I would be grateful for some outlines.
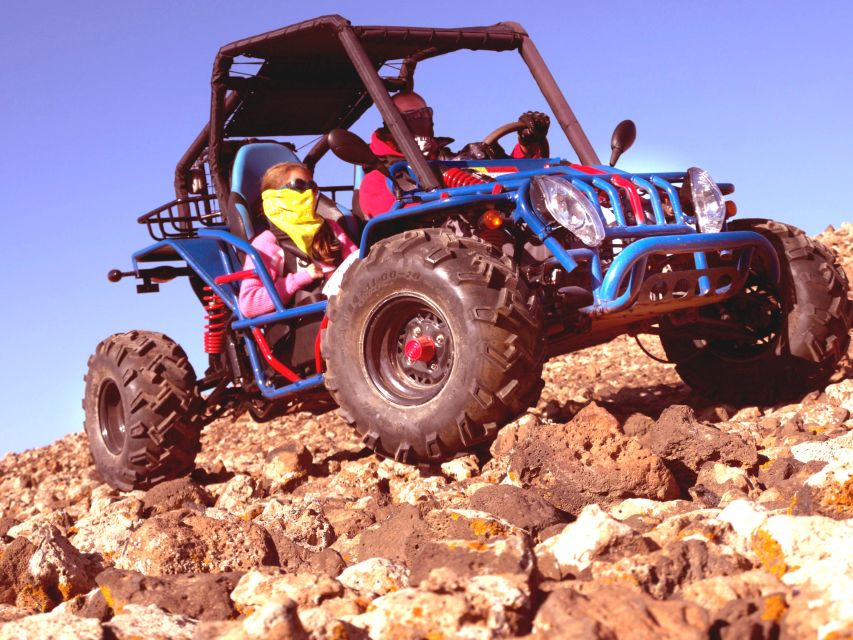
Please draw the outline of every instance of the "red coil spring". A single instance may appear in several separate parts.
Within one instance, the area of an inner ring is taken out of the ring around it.
[[[205,326],[204,343],[204,349],[207,354],[220,354],[224,352],[225,342],[225,331],[227,311],[224,303],[218,295],[212,291],[211,287],[205,285],[203,299],[206,314],[203,318],[208,322]]]
[[[451,188],[454,187],[466,186],[486,183],[487,181],[471,172],[455,167],[445,170],[442,175],[446,186]]]

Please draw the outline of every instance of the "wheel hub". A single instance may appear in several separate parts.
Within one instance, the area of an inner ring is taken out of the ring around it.
[[[454,345],[449,327],[439,311],[427,301],[419,297],[406,295],[392,298],[380,306],[369,322],[365,339],[365,360],[369,375],[380,392],[394,402],[406,405],[421,404],[438,394],[450,375],[454,358]]]

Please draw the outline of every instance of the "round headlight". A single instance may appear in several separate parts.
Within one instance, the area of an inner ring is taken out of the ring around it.
[[[716,233],[721,230],[726,217],[726,209],[720,189],[711,177],[708,172],[700,168],[692,167],[687,171],[691,197],[697,220],[699,231],[706,233]]]
[[[605,232],[601,218],[593,205],[582,191],[566,180],[547,175],[533,177],[531,181],[531,199],[534,206],[541,215],[547,214],[577,237],[584,244],[592,248],[600,245],[604,238]]]

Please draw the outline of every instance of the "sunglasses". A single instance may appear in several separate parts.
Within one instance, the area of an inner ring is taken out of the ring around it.
[[[433,116],[433,109],[430,107],[425,107],[419,109],[402,112],[403,117],[408,121],[412,121],[414,122],[426,120],[432,120]]]
[[[297,178],[288,183],[283,185],[280,189],[288,189],[302,193],[308,190],[314,191],[318,191],[318,185],[312,180],[307,181],[301,178]]]

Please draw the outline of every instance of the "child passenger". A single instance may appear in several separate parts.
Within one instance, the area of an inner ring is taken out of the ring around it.
[[[301,163],[278,163],[266,171],[261,182],[261,193],[264,213],[270,224],[270,229],[258,235],[251,244],[258,251],[281,299],[286,305],[300,291],[319,290],[325,280],[345,258],[356,250],[356,246],[337,223],[317,216],[318,188],[309,169]],[[274,311],[273,302],[259,278],[255,276],[242,280],[238,300],[239,308],[246,317],[253,317]],[[253,268],[253,260],[247,256],[243,266],[244,271]],[[296,266],[294,270],[288,268],[288,264]]]

